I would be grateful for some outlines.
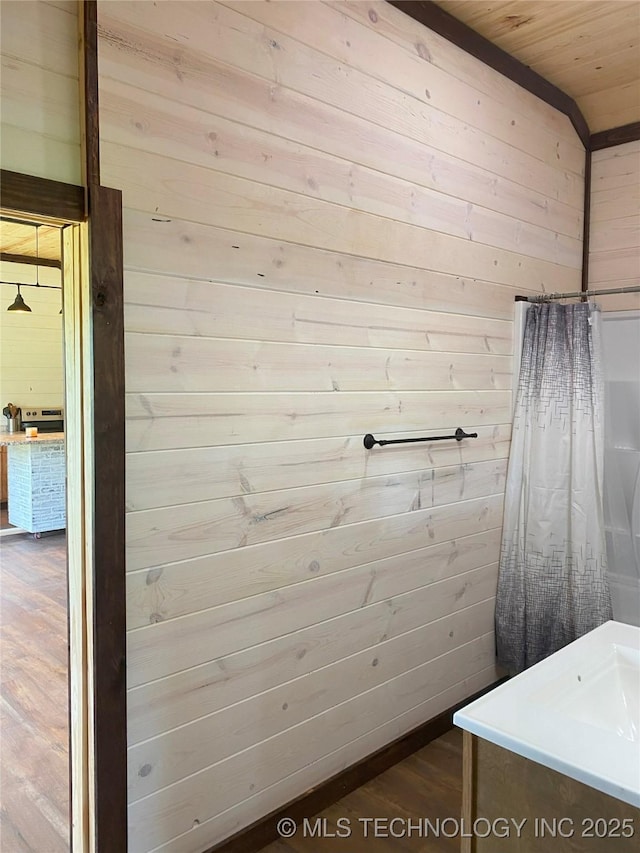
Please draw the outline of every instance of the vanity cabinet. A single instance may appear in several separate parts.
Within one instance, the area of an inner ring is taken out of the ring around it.
[[[466,823],[474,831],[461,839],[462,853],[636,853],[640,848],[640,741],[638,737],[638,710],[640,706],[640,627],[609,620],[499,685],[454,713],[453,722],[464,730],[463,809]]]
[[[463,821],[464,835],[461,839],[461,853],[582,853],[638,853],[640,837],[640,809],[468,732],[463,731]]]

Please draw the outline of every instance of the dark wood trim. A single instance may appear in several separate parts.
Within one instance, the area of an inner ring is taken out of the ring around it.
[[[93,605],[93,670],[94,742],[93,748],[95,832],[95,853],[127,853],[127,774],[125,536],[125,455],[123,262],[122,197],[120,191],[95,186],[89,193],[90,288],[92,312],[93,388],[94,421],[92,425],[94,451],[92,484],[94,505],[93,545],[94,549]],[[16,174],[14,186],[31,188],[31,195],[23,202],[23,195],[11,194],[11,209],[17,216],[22,212],[18,204],[24,203],[29,215],[76,221],[84,219],[85,195],[83,188],[70,187],[78,191],[72,217],[64,200],[58,208],[48,186],[53,183]],[[9,203],[3,193],[2,204]]]
[[[75,222],[85,221],[85,193],[82,187],[2,169],[0,173],[0,207],[5,210]]]
[[[94,452],[93,490],[94,508],[93,649],[94,715],[94,759],[95,853],[126,853],[128,846],[127,805],[126,609],[125,562],[125,411],[122,197],[121,191],[100,186],[100,143],[98,85],[98,37],[96,0],[85,0],[81,4],[83,50],[82,55],[83,163],[90,231],[89,240],[92,317]]]
[[[590,150],[595,151],[623,144],[629,142],[640,140],[640,122],[635,122],[626,125],[594,133],[590,138]]]
[[[98,76],[98,41],[97,18],[97,0],[85,0],[81,5],[83,40],[84,49],[83,53],[84,65],[82,77],[83,100],[84,140],[84,156],[85,182],[87,187],[96,187],[100,185],[100,142],[99,119]]]
[[[95,825],[97,853],[127,853],[127,763],[125,539],[125,443],[122,198],[121,191],[94,186],[89,192],[93,359],[94,455],[94,557],[93,602],[94,624],[93,636]]]
[[[292,818],[298,825],[305,818],[310,818],[332,805],[346,795],[423,747],[453,727],[452,717],[455,711],[502,683],[502,679],[452,707],[403,736],[303,794],[299,797],[237,833],[218,845],[208,849],[205,853],[254,853],[270,843],[279,839],[276,827],[279,820],[284,817]]]
[[[1,261],[26,265],[61,269],[61,261],[59,260],[44,258],[40,257],[38,258],[29,255],[15,254],[7,252],[0,252],[0,261]]]
[[[588,148],[585,152],[584,195],[583,208],[583,233],[582,256],[582,268],[581,289],[583,292],[588,290],[589,278],[589,266],[590,236],[591,226],[590,222],[591,200],[592,166],[592,151]]]
[[[486,64],[568,116],[585,148],[589,145],[590,133],[586,122],[575,101],[564,92],[527,66],[432,2],[425,0],[388,0],[390,4]]]

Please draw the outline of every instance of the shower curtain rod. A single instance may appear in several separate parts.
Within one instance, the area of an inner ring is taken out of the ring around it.
[[[640,292],[640,285],[632,286],[608,289],[601,289],[573,292],[544,294],[533,296],[529,296],[515,295],[515,301],[525,301],[535,303],[546,302],[552,300],[583,297],[598,296],[614,294]]]

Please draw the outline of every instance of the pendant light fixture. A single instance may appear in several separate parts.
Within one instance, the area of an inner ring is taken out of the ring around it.
[[[62,285],[57,285],[41,284],[39,280],[39,232],[40,224],[35,224],[35,258],[29,262],[36,267],[36,283],[31,283],[0,280],[0,284],[12,286],[16,286],[18,293],[13,302],[7,309],[7,311],[26,313],[32,313],[31,307],[25,302],[21,292],[21,287],[34,287],[43,289],[62,290]],[[17,220],[7,219],[6,221],[22,225],[28,224],[19,222]],[[0,221],[5,221],[5,217],[0,217]],[[58,313],[63,314],[62,307]],[[46,267],[51,264],[45,263]],[[7,261],[10,258],[4,257]],[[22,261],[16,261],[17,264]]]
[[[21,294],[20,290],[20,286],[21,285],[17,284],[18,293],[14,301],[7,309],[7,311],[29,313],[33,310],[25,302]]]
[[[14,301],[6,310],[9,311],[27,313],[31,313],[32,309],[25,302],[20,291],[20,284],[16,284],[18,293]],[[35,228],[36,267],[36,282],[35,286],[39,287],[39,267],[38,263],[39,257],[39,225],[36,223]]]

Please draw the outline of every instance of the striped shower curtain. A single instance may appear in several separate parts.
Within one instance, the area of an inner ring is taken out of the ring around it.
[[[608,585],[603,510],[603,385],[600,360],[600,311],[591,303],[568,305],[545,303],[528,306],[506,488],[504,520],[496,608],[496,637],[498,661],[511,675],[524,670],[612,617]]]

